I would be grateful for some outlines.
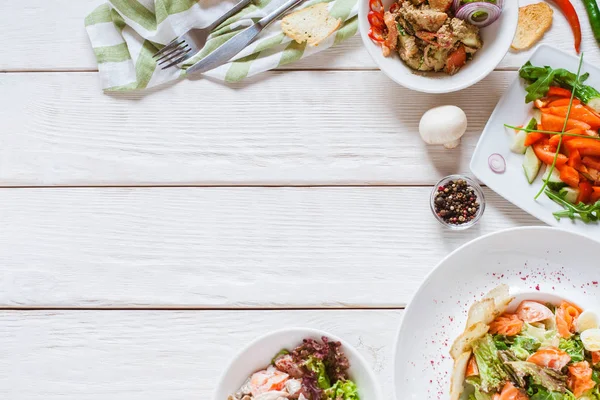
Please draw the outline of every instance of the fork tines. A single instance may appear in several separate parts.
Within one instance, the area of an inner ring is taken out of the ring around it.
[[[172,41],[156,53],[153,57],[156,58],[157,63],[164,69],[168,68],[177,64],[189,58],[188,54],[192,51],[192,48],[186,43],[184,39],[179,38]],[[167,65],[163,65],[167,63]]]

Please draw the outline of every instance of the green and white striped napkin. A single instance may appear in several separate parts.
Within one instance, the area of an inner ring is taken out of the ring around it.
[[[243,29],[275,9],[286,0],[257,0],[217,28],[211,35],[204,49],[180,68],[173,67],[167,70],[159,69],[151,56],[162,46],[191,28],[207,26],[235,4],[237,0],[111,0],[100,6],[85,18],[85,24],[97,60],[103,89],[107,91],[122,91],[149,88],[185,76],[185,69],[211,52]],[[229,62],[204,74],[210,77],[229,82],[236,82],[259,73],[290,63],[326,49],[354,35],[358,29],[357,14],[357,0],[310,0],[302,4],[302,8],[321,2],[328,2],[332,16],[343,19],[341,27],[325,41],[316,47],[299,44],[284,35],[280,26],[280,21],[276,21],[263,31],[256,40]]]

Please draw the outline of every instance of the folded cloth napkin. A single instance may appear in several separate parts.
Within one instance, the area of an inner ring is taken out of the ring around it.
[[[174,67],[164,70],[158,67],[152,56],[160,48],[191,28],[207,26],[234,5],[239,0],[109,0],[86,17],[85,24],[98,64],[103,89],[107,91],[122,91],[149,88],[185,76],[185,69],[204,57],[243,29],[275,9],[287,0],[257,0],[218,27],[211,35],[204,49],[179,68]],[[303,58],[326,49],[355,34],[357,30],[357,0],[314,0],[303,3],[301,7],[307,7],[316,3],[327,2],[331,15],[343,21],[339,29],[317,47],[298,44],[283,34],[280,21],[276,21],[263,31],[254,42],[227,63],[204,74],[223,81],[234,82]]]

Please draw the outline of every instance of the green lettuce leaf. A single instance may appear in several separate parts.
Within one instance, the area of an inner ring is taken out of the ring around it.
[[[323,389],[327,389],[331,387],[330,380],[326,372],[325,366],[322,360],[312,356],[310,356],[304,364],[306,368],[314,373],[316,377],[319,388]]]
[[[325,390],[324,392],[327,400],[359,400],[358,391],[356,384],[350,380],[338,380],[333,386]]]
[[[508,376],[502,362],[499,357],[498,350],[491,335],[488,334],[476,341],[473,345],[473,350],[478,367],[481,379],[481,386],[483,391],[488,393],[494,390],[498,391],[506,380],[507,380]]]
[[[534,326],[526,322],[522,331],[521,336],[527,337],[535,339],[540,343],[540,347],[555,347],[558,345],[557,334],[556,330],[546,330],[545,328],[539,327]]]
[[[515,355],[515,356],[521,360],[526,360],[529,356],[537,351],[541,346],[541,344],[539,340],[533,337],[519,335],[515,337],[513,343],[510,347],[510,349]]]
[[[544,388],[540,388],[537,393],[531,396],[530,400],[577,400],[572,393],[568,391],[564,393],[548,391]]]
[[[477,376],[467,377],[466,380],[467,384],[470,384],[473,388],[473,392],[469,396],[469,400],[491,400],[491,395],[483,392],[481,385],[481,378]]]
[[[570,339],[566,339],[562,338],[560,339],[558,348],[570,355],[573,363],[577,362],[584,361],[585,357],[584,348],[583,344],[578,336],[574,336],[574,337]]]

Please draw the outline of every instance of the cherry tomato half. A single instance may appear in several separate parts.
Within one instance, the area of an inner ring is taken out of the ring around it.
[[[369,0],[369,6],[371,11],[378,13],[382,16],[384,12],[384,8],[382,3],[381,0]]]
[[[383,32],[380,28],[373,26],[369,29],[368,35],[370,39],[379,44],[383,43],[385,40]]]
[[[381,15],[378,13],[371,11],[369,11],[368,16],[368,20],[371,26],[377,27],[378,28],[383,29],[385,28],[385,24],[383,19]]]
[[[398,11],[400,7],[398,3],[396,2],[394,3],[390,6],[389,12],[394,13]]]

